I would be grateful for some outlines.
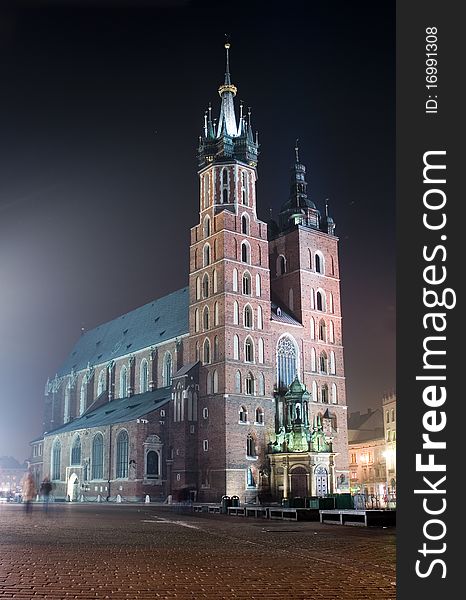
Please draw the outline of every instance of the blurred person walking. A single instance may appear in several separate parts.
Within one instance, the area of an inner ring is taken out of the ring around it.
[[[25,512],[28,513],[32,512],[33,505],[32,504],[35,494],[36,493],[34,479],[31,472],[28,472],[23,480],[22,485],[22,498],[25,505]]]
[[[52,490],[52,483],[51,483],[49,478],[46,476],[42,482],[40,488],[40,493],[42,497],[43,501],[44,510],[47,514],[48,508],[50,496],[50,494]]]

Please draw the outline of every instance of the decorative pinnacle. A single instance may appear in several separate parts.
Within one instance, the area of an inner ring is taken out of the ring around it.
[[[235,85],[231,84],[229,68],[229,47],[230,49],[229,35],[225,33],[226,41],[224,45],[226,52],[226,64],[225,79],[224,84],[219,87],[219,95],[222,96],[226,92],[231,92],[235,96],[237,92],[237,89]]]
[[[297,137],[295,144],[296,164],[297,163],[299,163],[299,149],[298,144],[299,140]]]

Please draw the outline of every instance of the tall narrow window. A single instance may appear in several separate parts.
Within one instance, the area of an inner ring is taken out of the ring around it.
[[[203,328],[204,330],[208,330],[210,321],[209,308],[206,306],[205,305],[203,312]]]
[[[99,396],[105,391],[106,387],[106,373],[105,369],[102,369],[99,374],[97,391],[97,395]]]
[[[253,395],[254,393],[254,379],[252,374],[248,373],[245,380],[245,393],[249,395]]]
[[[214,325],[217,326],[219,325],[219,306],[218,302],[215,302],[214,307]]]
[[[242,288],[243,294],[247,295],[251,295],[251,277],[249,273],[246,271],[243,275],[242,284]]]
[[[128,454],[129,446],[128,441],[128,436],[127,431],[123,430],[119,432],[117,437],[116,452],[116,478],[128,478]]]
[[[218,393],[219,389],[218,380],[218,372],[216,369],[213,373],[213,392],[214,394]]]
[[[71,454],[71,458],[70,465],[75,466],[80,465],[81,463],[81,441],[79,435],[78,435],[76,436],[75,436],[72,443]]]
[[[317,368],[316,361],[316,352],[315,348],[311,348],[311,370],[312,372],[316,372]]]
[[[213,358],[214,362],[215,362],[219,360],[219,345],[218,336],[216,336],[215,335],[214,340]]]
[[[85,375],[82,380],[80,391],[80,393],[79,415],[83,414],[86,408],[87,398],[87,378]]]
[[[67,423],[70,419],[70,409],[71,389],[71,385],[69,381],[68,382],[65,387],[64,398],[64,423]]]
[[[239,412],[239,422],[242,423],[247,423],[248,421],[248,415],[247,410],[245,406],[241,406]]]
[[[216,269],[214,269],[213,274],[213,292],[214,294],[217,293],[218,289],[218,274]]]
[[[320,289],[316,294],[316,309],[319,311],[325,311],[325,298],[323,293]]]
[[[249,217],[247,214],[243,214],[241,218],[241,233],[245,235],[249,235]]]
[[[233,324],[238,325],[239,323],[239,306],[237,301],[234,301],[233,306]]]
[[[253,316],[252,309],[250,305],[246,305],[244,309],[244,327],[248,328],[252,328],[253,326]]]
[[[277,347],[277,367],[278,371],[277,376],[278,384],[280,388],[287,388],[293,381],[297,375],[298,353],[296,343],[288,336],[283,336],[279,341]]]
[[[56,439],[53,444],[52,448],[51,459],[51,472],[52,480],[60,480],[61,470],[61,445],[60,440]]]
[[[330,353],[330,373],[332,374],[336,374],[336,369],[335,354],[332,350]]]
[[[209,276],[206,272],[203,277],[202,284],[203,296],[204,298],[208,298],[209,296],[209,289],[210,285]]]
[[[263,314],[262,307],[259,305],[257,308],[257,328],[259,329],[263,329]]]
[[[256,274],[256,296],[259,297],[261,296],[261,279],[259,274]]]
[[[264,396],[265,394],[265,377],[263,373],[260,373],[258,377],[258,388],[259,395]]]
[[[211,223],[210,218],[207,214],[204,219],[204,228],[203,226],[204,232],[204,238],[206,238],[210,236],[211,234]]]
[[[233,340],[233,357],[235,360],[239,360],[239,337],[236,335],[234,335]]]
[[[262,408],[258,407],[256,410],[255,417],[255,422],[260,425],[263,425],[264,423],[264,412]]]
[[[251,253],[249,244],[246,240],[241,243],[241,261],[245,263],[250,264],[251,262]]]
[[[319,340],[326,342],[326,325],[324,320],[322,318],[319,322]]]
[[[332,402],[333,404],[337,404],[338,400],[337,391],[337,387],[335,383],[333,383],[332,386]]]
[[[322,403],[328,404],[329,402],[329,396],[328,387],[326,384],[322,386],[321,391],[321,399]]]
[[[318,390],[316,381],[313,381],[312,384],[312,400],[315,402],[319,401],[318,400]]]
[[[330,321],[329,324],[329,339],[330,343],[335,343],[335,338],[334,325],[333,321]]]
[[[144,393],[148,391],[149,385],[149,380],[148,373],[149,375],[148,363],[146,359],[141,360],[140,373],[140,393]]]
[[[236,268],[233,269],[232,285],[233,291],[236,292],[238,291],[238,272]]]
[[[213,389],[212,380],[212,374],[209,370],[207,373],[206,380],[206,391],[207,395],[213,394],[212,393],[212,387]]]
[[[326,374],[328,371],[328,363],[327,354],[323,351],[320,355],[319,362],[319,368],[321,373]]]
[[[247,456],[250,457],[256,457],[256,446],[255,441],[252,435],[250,433],[247,437],[247,442],[246,446]]]
[[[286,271],[286,260],[284,256],[283,255],[279,255],[277,259],[276,268],[277,277],[278,276],[282,275],[287,272]]]
[[[119,397],[124,399],[127,395],[128,381],[127,370],[126,366],[122,365],[120,372],[120,382]]]
[[[334,303],[333,294],[331,293],[329,293],[329,311],[330,313],[334,313]]]
[[[167,351],[164,356],[163,363],[163,372],[162,376],[164,388],[172,384],[172,357],[171,353]]]
[[[258,362],[261,364],[265,363],[264,362],[264,342],[262,338],[259,338],[258,343]]]
[[[222,202],[224,203],[228,203],[229,201],[228,178],[228,172],[226,168],[222,168]]]
[[[242,201],[243,205],[248,205],[248,181],[247,174],[245,171],[241,171],[241,191]]]
[[[99,433],[94,436],[92,444],[91,471],[91,479],[95,480],[103,478],[103,435]]]
[[[207,337],[204,341],[203,348],[203,363],[208,365],[211,361],[210,342],[208,338]]]
[[[315,257],[315,271],[320,274],[324,274],[324,261],[323,256],[320,252],[316,252]]]
[[[206,243],[204,246],[203,251],[203,266],[205,267],[209,265],[211,261],[210,244]]]
[[[252,339],[248,337],[245,342],[245,361],[250,363],[254,362],[254,345]]]
[[[146,455],[146,475],[147,479],[156,479],[159,475],[159,454],[153,450],[149,450]]]
[[[209,174],[206,174],[203,179],[204,183],[204,208],[206,208],[210,206],[210,181]]]
[[[294,309],[294,301],[293,288],[290,288],[289,291],[289,298],[288,305],[291,311],[295,310]]]
[[[239,394],[240,392],[241,394],[241,375],[240,371],[237,371],[235,374],[235,392]]]
[[[195,332],[199,332],[200,328],[200,319],[199,310],[197,307],[195,310]]]
[[[197,277],[196,280],[196,298],[197,300],[201,299],[201,281],[200,277]]]
[[[310,322],[310,336],[311,340],[314,340],[315,338],[315,322],[313,317],[311,317]]]

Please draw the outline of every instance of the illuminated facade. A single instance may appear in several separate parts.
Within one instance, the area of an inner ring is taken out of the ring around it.
[[[236,86],[231,82],[226,44],[227,64],[224,82],[219,89],[221,101],[219,120],[213,120],[211,108],[206,112],[198,149],[199,179],[199,221],[191,230],[189,285],[84,334],[56,376],[47,383],[44,447],[44,473],[53,477],[57,493],[70,499],[87,498],[135,499],[175,497],[217,502],[223,494],[237,495],[244,501],[349,491],[346,402],[343,357],[338,239],[326,206],[323,215],[308,195],[305,171],[296,146],[288,200],[283,204],[277,223],[259,220],[256,209],[256,187],[259,144],[252,128],[250,113],[237,115],[235,105]]]

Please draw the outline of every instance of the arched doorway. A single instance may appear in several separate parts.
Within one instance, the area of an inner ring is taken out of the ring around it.
[[[291,470],[291,495],[293,498],[300,497],[304,497],[308,496],[307,473],[306,469],[303,467],[296,467]]]
[[[72,473],[69,478],[67,486],[67,499],[72,502],[78,500],[79,481],[76,473]]]
[[[315,468],[314,474],[315,476],[315,484],[316,496],[320,497],[325,496],[328,492],[328,473],[326,468],[320,465]]]

